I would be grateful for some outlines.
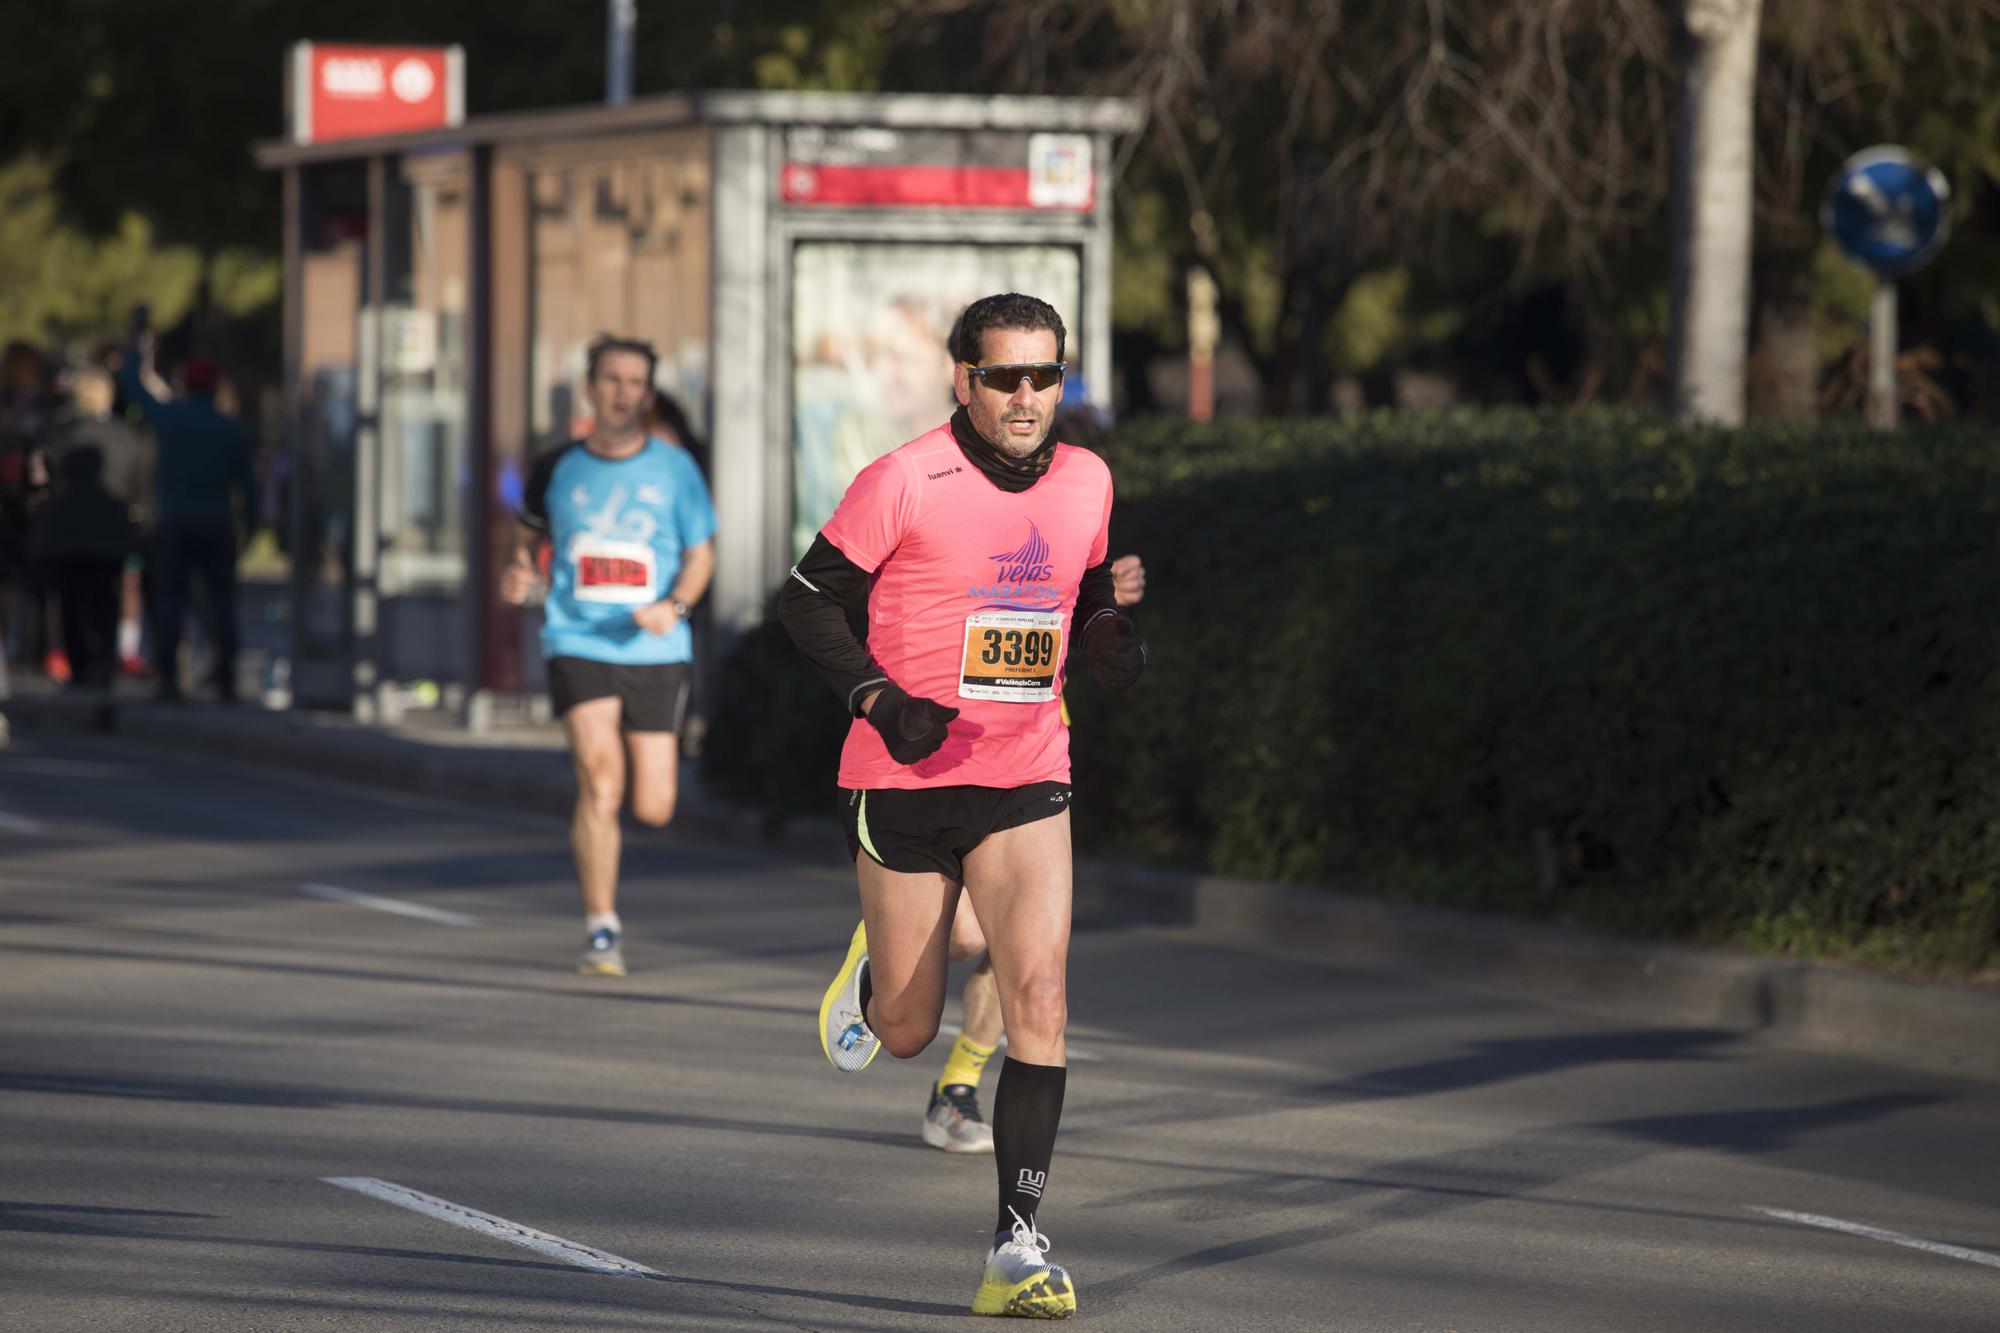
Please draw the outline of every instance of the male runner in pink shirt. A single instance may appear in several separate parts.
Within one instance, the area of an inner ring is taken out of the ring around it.
[[[858,476],[781,593],[778,612],[795,641],[855,716],[838,768],[845,825],[856,865],[864,918],[821,1008],[821,1046],[837,1069],[859,1071],[883,1044],[901,1059],[918,1055],[936,1034],[944,1005],[948,940],[961,889],[984,927],[1010,1046],[996,1093],[993,1124],[1000,1191],[994,1242],[972,1307],[975,1313],[1066,1318],[1077,1306],[1070,1274],[1049,1262],[1035,1216],[1047,1183],[1065,1084],[1066,962],[1070,926],[1069,757],[1059,698],[1072,643],[1106,688],[1127,689],[1144,670],[1144,644],[1116,606],[1107,548],[1112,479],[1099,458],[1048,437],[1062,388],[1065,327],[1054,308],[1032,297],[1006,293],[973,303],[950,334],[958,411],[949,422],[875,461]],[[867,647],[847,629],[846,609],[867,603]]]
[[[978,963],[964,985],[961,996],[963,1023],[937,1079],[932,1083],[920,1126],[920,1136],[927,1145],[956,1154],[993,1154],[994,1133],[979,1109],[978,1090],[986,1066],[1004,1036],[997,986],[982,931],[967,899],[960,897],[947,954],[952,964],[977,957]],[[1122,610],[1143,599],[1145,587],[1144,565],[1138,554],[1127,554],[1111,562],[1115,604]]]

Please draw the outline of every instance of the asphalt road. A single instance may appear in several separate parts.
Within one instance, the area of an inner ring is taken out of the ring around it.
[[[15,740],[0,767],[0,1329],[921,1329],[968,1319],[994,1200],[992,1161],[930,1151],[915,1130],[944,1048],[843,1078],[817,1053],[814,1012],[856,912],[847,872],[653,834],[629,843],[624,908],[633,976],[618,982],[571,975],[580,929],[560,822],[313,781],[135,747],[52,736]],[[1042,1224],[1079,1283],[1082,1318],[1107,1329],[1574,1330],[1983,1330],[2000,1325],[2000,1087],[1683,1029],[1650,1028],[1281,956],[1212,947],[1187,931],[1080,922],[1072,960],[1073,1076]],[[305,884],[383,898],[419,916],[302,892]]]

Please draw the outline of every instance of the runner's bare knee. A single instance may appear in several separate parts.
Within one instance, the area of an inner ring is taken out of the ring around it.
[[[1063,974],[1059,968],[1038,968],[1008,988],[1009,1003],[1005,1006],[1007,1029],[1017,1044],[1024,1041],[1054,1042],[1064,1034],[1067,1017],[1066,992]]]
[[[897,1058],[906,1059],[921,1054],[937,1035],[939,1020],[935,1013],[928,1016],[920,1013],[903,1016],[884,1014],[879,998],[872,1010],[873,1016],[871,1026],[887,1050]]]
[[[609,761],[585,761],[578,764],[579,807],[590,816],[597,819],[616,820],[624,798],[624,775],[620,764]]]
[[[663,827],[672,821],[676,807],[676,794],[671,792],[662,794],[656,792],[635,794],[633,802],[633,815],[641,823],[654,828]]]

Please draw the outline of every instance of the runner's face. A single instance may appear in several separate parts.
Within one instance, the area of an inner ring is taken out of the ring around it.
[[[598,430],[609,435],[623,435],[637,430],[650,390],[647,358],[635,352],[610,351],[600,357],[596,373],[588,385],[588,393]]]
[[[1038,394],[1024,378],[1011,386],[983,386],[960,365],[954,369],[956,394],[980,435],[1011,457],[1023,458],[1033,453],[1046,439],[1064,387],[1061,382]],[[1051,330],[992,329],[985,332],[979,365],[1015,365],[1058,361],[1056,337]]]

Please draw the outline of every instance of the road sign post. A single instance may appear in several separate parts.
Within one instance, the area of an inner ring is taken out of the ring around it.
[[[1869,338],[1870,356],[1866,417],[1871,428],[1894,429],[1899,417],[1900,401],[1895,369],[1898,335],[1897,279],[1924,266],[1942,246],[1949,232],[1949,186],[1940,172],[1924,165],[1899,146],[1880,146],[1852,155],[1828,186],[1822,210],[1823,225],[1845,254],[1875,274],[1878,283],[1871,305]]]

